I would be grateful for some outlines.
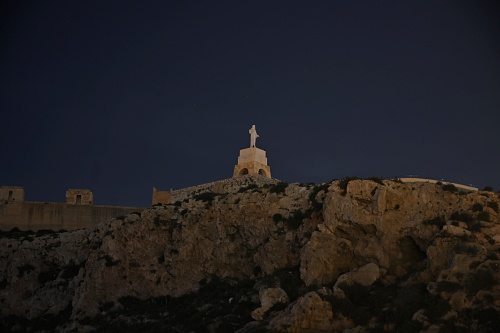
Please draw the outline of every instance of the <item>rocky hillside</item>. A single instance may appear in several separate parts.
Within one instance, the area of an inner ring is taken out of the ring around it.
[[[59,233],[47,231],[35,233],[15,231],[3,233],[0,239],[0,331],[125,332],[409,332],[494,332],[500,325],[500,233],[499,194],[491,192],[461,192],[451,185],[415,183],[410,185],[395,181],[344,179],[321,185],[303,184],[249,185],[229,194],[206,192],[196,194],[182,202],[156,207],[100,224],[93,229]]]

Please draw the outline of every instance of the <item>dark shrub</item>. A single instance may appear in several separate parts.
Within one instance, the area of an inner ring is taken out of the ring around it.
[[[461,243],[459,244],[457,244],[454,248],[455,252],[458,253],[466,254],[471,256],[475,256],[478,252],[478,248],[472,245],[468,245]]]
[[[106,263],[107,268],[108,267],[111,267],[116,265],[121,261],[117,260],[115,262],[111,256],[107,255],[106,255],[101,259],[105,259]]]
[[[1,231],[0,229],[0,238],[15,238],[19,239],[23,237],[24,237],[24,240],[33,240],[32,234],[33,236],[34,232],[31,230],[23,231],[19,230],[16,226],[9,231]]]
[[[378,177],[372,177],[368,178],[368,179],[376,183],[381,185],[385,185],[382,178]]]
[[[475,203],[472,207],[472,211],[477,212],[482,211],[483,209],[483,205],[479,203]]]
[[[325,184],[318,185],[313,188],[309,195],[309,198],[311,206],[311,210],[314,211],[321,211],[323,207],[323,204],[318,202],[318,200],[317,196],[319,192],[323,191],[327,192],[329,187],[332,183],[323,183]]]
[[[426,302],[426,298],[428,297],[428,293],[424,284],[418,284],[416,285],[411,285],[400,289],[397,296],[394,300],[395,310],[394,314],[395,316],[394,318],[399,325],[403,325],[405,322],[410,321],[414,313],[420,309],[425,308]]]
[[[163,224],[165,224],[169,221],[163,219],[159,216],[155,216],[153,220],[155,224],[157,227]]]
[[[485,186],[482,190],[482,191],[486,191],[493,192],[493,188],[490,186]]]
[[[161,264],[165,262],[165,258],[163,253],[157,257],[158,263]]]
[[[494,252],[488,252],[486,258],[489,260],[498,260],[498,257],[496,253]]]
[[[256,184],[250,184],[246,186],[239,189],[238,192],[238,193],[242,193],[248,191],[248,190],[252,190],[258,188],[258,185]]]
[[[426,310],[426,314],[432,321],[436,321],[438,320],[449,311],[451,307],[449,303],[445,300],[442,299],[438,297],[429,297],[428,302],[427,300],[428,304]]]
[[[331,295],[328,296],[322,296],[322,298],[331,303],[333,312],[336,313],[341,313],[345,316],[352,319],[353,322],[357,325],[366,325],[372,316],[368,310],[363,307],[355,305],[350,299],[346,298],[341,299]]]
[[[500,325],[500,312],[499,312],[493,308],[488,308],[486,309],[478,309],[474,316],[477,320],[479,325],[484,329],[480,331],[489,332],[487,331],[492,332],[496,326],[497,330]]]
[[[99,308],[100,311],[107,311],[111,309],[114,305],[114,302],[112,301],[108,302],[104,302],[106,303],[100,305]]]
[[[443,217],[435,217],[435,218],[428,220],[424,221],[423,224],[428,225],[435,225],[441,228],[445,225],[445,221]]]
[[[290,300],[293,301],[299,297],[300,293],[300,288],[304,285],[300,277],[300,273],[299,266],[287,268],[276,271],[272,274],[264,277],[264,283],[269,287],[275,287],[276,279],[278,279],[280,287],[286,292]]]
[[[57,267],[52,265],[49,265],[47,269],[39,273],[38,279],[39,283],[43,285],[48,282],[56,279],[60,271],[61,270]]]
[[[499,211],[499,206],[497,202],[489,202],[488,201],[487,206],[491,208],[496,212],[498,213]]]
[[[476,272],[470,275],[468,280],[466,286],[467,291],[474,294],[481,290],[485,290],[491,288],[496,282],[491,272],[483,269],[481,269]]]
[[[285,193],[285,189],[288,187],[288,183],[284,182],[280,182],[270,188],[269,192],[272,193]]]
[[[454,212],[451,216],[451,219],[458,221],[460,221],[465,222],[469,224],[469,223],[473,222],[473,218],[470,214],[463,212],[462,213],[458,212]]]
[[[211,203],[217,195],[217,193],[211,192],[204,192],[193,196],[193,199],[196,200],[200,200],[204,202]]]
[[[490,216],[489,212],[483,211],[479,213],[477,218],[478,218],[479,221],[483,221],[488,222],[490,221]]]
[[[356,177],[345,177],[341,179],[338,184],[339,188],[343,190],[345,192],[343,193],[344,195],[347,191],[347,187],[349,182],[355,180],[359,180],[362,178]]]
[[[352,285],[348,285],[344,284],[340,285],[340,287],[345,293],[349,298],[350,300],[356,304],[363,304],[369,296],[370,292],[369,288],[362,285],[358,283],[353,283]]]
[[[22,317],[18,317],[14,315],[7,316],[3,316],[0,322],[0,328],[2,332],[56,332],[56,327],[68,321],[72,311],[72,304],[70,301],[65,309],[60,312],[56,315],[46,313],[32,319],[28,320]]]
[[[440,292],[454,292],[460,289],[461,287],[461,285],[457,283],[448,281],[439,281],[438,284],[437,291]]]
[[[285,303],[279,302],[277,303],[271,307],[272,308],[268,310],[268,313],[277,312],[281,311],[287,308],[287,304]]]
[[[65,279],[69,279],[74,277],[75,276],[79,274],[80,268],[84,266],[84,264],[78,265],[74,264],[74,262],[71,262],[71,263],[63,268],[63,271],[61,275],[61,278]]]
[[[278,213],[277,213],[273,215],[273,220],[276,224],[277,223],[284,220],[282,215]]]
[[[458,192],[458,189],[455,185],[451,184],[446,184],[442,186],[443,190],[455,193]]]
[[[476,261],[472,262],[469,266],[470,269],[474,269],[474,270],[482,263],[479,261]]]
[[[421,331],[423,327],[423,324],[420,322],[412,320],[411,320],[403,323],[400,327],[400,332],[411,333],[417,333]]]
[[[43,229],[41,229],[36,232],[36,236],[38,237],[46,235],[52,235],[57,234],[57,232],[53,230]]]
[[[32,271],[35,267],[33,265],[29,264],[24,264],[24,265],[17,267],[18,271],[18,277],[22,277],[25,272],[28,273]]]
[[[295,210],[295,211],[291,213],[289,217],[286,221],[288,226],[293,229],[298,229],[303,222],[304,219],[307,218],[307,215],[300,210]]]

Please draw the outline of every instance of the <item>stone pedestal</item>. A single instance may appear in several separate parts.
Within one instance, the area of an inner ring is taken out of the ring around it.
[[[238,158],[238,163],[235,167],[233,177],[258,174],[271,179],[271,173],[270,168],[267,164],[266,152],[258,148],[253,147],[240,150],[240,154]]]

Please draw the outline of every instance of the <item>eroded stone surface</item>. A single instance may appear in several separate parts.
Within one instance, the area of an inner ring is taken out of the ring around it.
[[[299,267],[303,291],[316,284],[318,291],[303,294],[271,318],[266,318],[268,309],[274,305],[282,286],[272,286],[267,297],[261,296],[261,308],[254,317],[275,330],[288,332],[357,329],[352,320],[332,309],[331,298],[342,299],[348,297],[341,288],[345,284],[355,283],[368,287],[376,282],[386,285],[425,284],[431,294],[448,302],[452,310],[458,313],[480,306],[499,310],[500,278],[500,222],[494,206],[500,202],[496,194],[482,192],[459,194],[444,191],[440,186],[432,184],[404,184],[387,180],[382,184],[367,180],[352,180],[344,190],[338,182],[319,188],[295,184],[282,188],[270,186],[244,189],[223,195],[192,196],[176,204],[155,207],[126,217],[99,224],[93,229],[43,235],[8,236],[0,238],[0,314],[3,319],[11,315],[33,319],[48,314],[60,314],[67,310],[75,323],[102,313],[107,308],[120,309],[119,297],[130,296],[145,299],[157,296],[178,296],[197,291],[201,283],[215,276],[254,280],[265,277],[281,269]],[[489,221],[478,222],[479,212],[471,209],[478,202],[489,215]],[[451,219],[456,212],[470,215],[474,223]],[[428,323],[424,330],[433,331],[435,324]]]

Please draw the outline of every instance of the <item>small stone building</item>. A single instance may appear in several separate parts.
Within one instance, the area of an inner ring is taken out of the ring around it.
[[[25,192],[23,188],[24,187],[16,186],[0,186],[0,201],[9,202],[23,202],[25,197]]]
[[[157,187],[153,187],[152,205],[165,204],[170,204],[171,202],[171,191],[160,191],[155,188]]]
[[[88,189],[68,189],[66,192],[66,204],[83,205],[92,205],[93,203],[93,193]]]

